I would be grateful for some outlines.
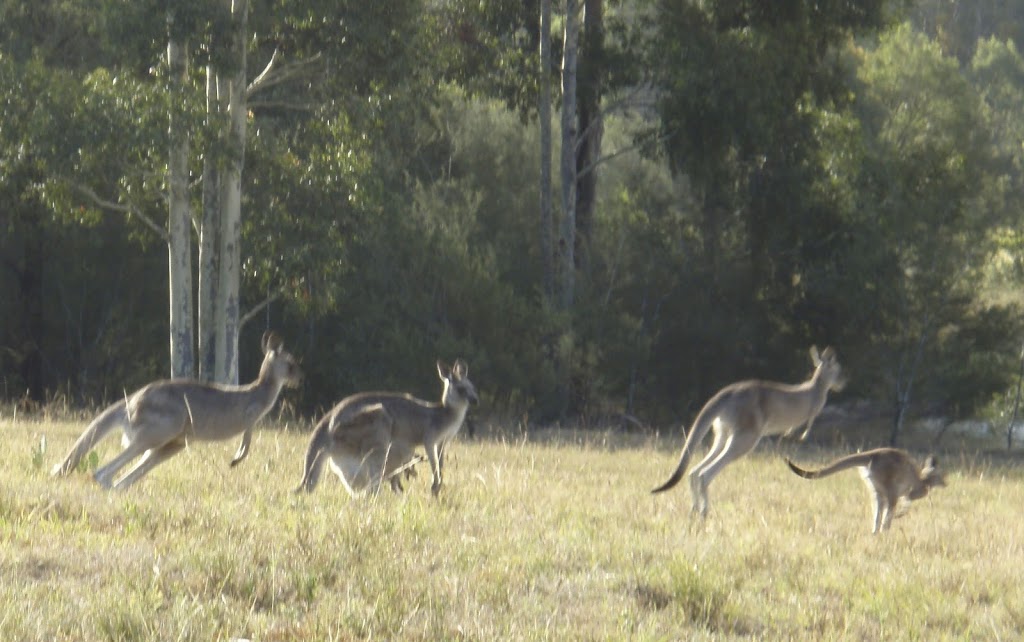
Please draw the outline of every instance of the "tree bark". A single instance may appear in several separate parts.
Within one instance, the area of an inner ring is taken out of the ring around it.
[[[579,66],[578,103],[578,137],[576,162],[577,174],[575,262],[584,278],[590,273],[590,251],[598,178],[596,166],[602,154],[603,126],[601,103],[603,91],[602,79],[604,42],[603,0],[584,0],[584,8],[582,30],[582,53]]]
[[[229,129],[227,140],[230,150],[229,159],[222,178],[221,189],[221,214],[219,230],[219,274],[216,316],[218,320],[215,342],[217,381],[238,384],[238,347],[241,225],[241,187],[246,135],[247,104],[246,99],[246,40],[248,9],[248,0],[232,0],[231,9],[235,27],[232,45],[236,66],[234,72],[228,79],[228,107]]]
[[[174,32],[174,15],[171,11],[168,15],[169,35],[168,39],[169,89],[170,96],[168,177],[169,187],[168,235],[169,271],[169,329],[171,378],[190,378],[194,376],[192,263],[191,244],[191,216],[188,188],[189,179],[188,172],[189,138],[184,118],[187,77],[187,51]]]
[[[1020,356],[1018,373],[1016,391],[1012,412],[1007,427],[1007,433],[1006,448],[1008,452],[1012,449],[1014,432],[1022,397],[1022,389],[1024,389],[1024,345],[1022,345]]]
[[[540,31],[539,35],[540,47],[539,78],[540,95],[538,107],[540,146],[540,179],[539,183],[540,197],[540,241],[542,269],[543,292],[549,302],[553,299],[555,292],[554,267],[552,181],[551,78],[551,45],[550,41],[551,17],[551,0],[541,0]]]
[[[199,234],[199,285],[198,289],[199,303],[198,309],[199,325],[198,340],[199,362],[199,378],[204,381],[214,381],[217,375],[216,366],[216,305],[219,277],[219,262],[217,256],[219,248],[220,192],[220,170],[212,153],[204,154],[203,167],[202,211]],[[212,66],[207,67],[207,119],[214,120],[221,110],[216,72]]]
[[[563,215],[559,242],[560,262],[560,303],[563,310],[570,310],[575,298],[575,271],[576,195],[577,177],[575,152],[577,139],[577,105],[576,96],[579,29],[579,0],[566,0],[566,9],[562,74],[561,151],[561,170]]]

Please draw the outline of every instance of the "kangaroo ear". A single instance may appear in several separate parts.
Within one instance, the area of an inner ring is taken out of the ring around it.
[[[451,377],[452,373],[450,368],[446,363],[439,359],[438,359],[436,363],[439,376],[442,380],[447,380]]]
[[[280,350],[283,346],[283,340],[277,333],[271,330],[267,330],[262,337],[262,348],[265,355],[267,352]]]
[[[820,357],[823,360],[832,360],[836,358],[835,350],[831,346],[827,347],[821,352]]]
[[[933,455],[929,455],[926,460],[925,465],[925,469],[937,469],[937,458]]]
[[[453,373],[457,379],[462,379],[468,376],[468,365],[463,359],[459,358],[454,364],[453,369]]]
[[[821,364],[821,359],[818,350],[816,346],[812,345],[809,351],[810,356],[813,363],[816,367]]]

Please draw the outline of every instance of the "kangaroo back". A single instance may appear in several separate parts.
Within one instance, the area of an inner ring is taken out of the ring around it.
[[[76,442],[67,456],[62,463],[55,465],[50,474],[55,476],[59,475],[66,476],[76,468],[81,460],[92,450],[94,446],[114,428],[128,425],[129,421],[126,407],[126,400],[122,400],[105,409],[87,428]]]
[[[670,489],[677,485],[686,472],[692,452],[699,445],[710,429],[719,412],[719,408],[722,396],[718,395],[706,404],[695,419],[684,444],[677,468],[666,482],[651,491],[653,493],[659,493]]]
[[[839,458],[828,465],[818,470],[814,471],[803,469],[794,464],[790,459],[786,458],[786,462],[792,471],[801,477],[808,479],[818,479],[852,468],[867,465],[876,454],[872,452],[858,453]]]

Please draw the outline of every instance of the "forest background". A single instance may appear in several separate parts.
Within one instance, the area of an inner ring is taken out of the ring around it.
[[[434,359],[465,358],[484,400],[481,412],[530,424],[556,422],[661,426],[687,420],[713,391],[731,380],[758,376],[796,382],[808,372],[807,347],[833,345],[851,378],[844,399],[868,399],[892,418],[894,440],[906,416],[990,417],[1009,425],[1024,361],[1020,292],[1024,273],[1024,3],[1002,1],[600,0],[388,0],[186,0],[170,3],[141,0],[0,0],[0,396],[29,408],[59,400],[77,407],[107,402],[153,379],[175,375],[230,382],[255,378],[260,334],[273,327],[303,361],[307,381],[285,403],[309,417],[358,389],[400,389],[435,398]]]

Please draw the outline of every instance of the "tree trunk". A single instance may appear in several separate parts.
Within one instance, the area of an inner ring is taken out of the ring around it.
[[[557,284],[557,307],[564,313],[561,317],[562,326],[555,353],[555,368],[558,385],[556,396],[559,416],[566,416],[571,406],[573,348],[571,311],[574,305],[576,268],[575,255],[577,173],[575,152],[577,137],[576,88],[579,27],[579,0],[566,0],[566,9],[562,71],[562,95],[560,168],[562,211],[562,219],[559,227]]]
[[[1006,447],[1008,451],[1012,450],[1014,432],[1022,397],[1022,388],[1024,388],[1024,345],[1022,345],[1020,356],[1016,393],[1010,418],[1007,427],[1007,436]]]
[[[232,42],[236,67],[233,74],[228,78],[229,158],[221,183],[221,214],[219,230],[219,274],[216,315],[218,322],[215,341],[217,381],[238,384],[238,362],[239,296],[241,261],[240,256],[241,228],[241,186],[245,147],[247,111],[246,96],[246,39],[248,8],[248,0],[233,0],[231,8],[236,30]]]
[[[170,72],[169,155],[168,163],[169,205],[168,216],[170,361],[172,378],[190,378],[194,376],[192,263],[191,256],[191,218],[188,188],[189,179],[188,172],[189,137],[184,119],[187,68],[186,49],[174,33],[174,12],[168,14],[169,33],[167,54]]]
[[[562,309],[569,310],[573,306],[575,295],[575,269],[576,195],[577,176],[575,151],[577,139],[577,113],[576,94],[579,29],[579,0],[566,0],[566,11],[563,58],[562,62],[561,167],[563,216],[559,241],[560,261],[560,303]]]
[[[215,381],[217,374],[216,327],[217,327],[214,303],[217,299],[217,283],[220,279],[220,272],[218,268],[217,251],[220,246],[220,240],[217,232],[220,226],[220,172],[208,153],[203,161],[203,216],[199,232],[199,377],[204,381]],[[217,83],[208,83],[208,88]]]
[[[576,160],[577,174],[575,262],[581,273],[586,277],[590,271],[590,249],[598,179],[596,165],[601,155],[603,135],[603,119],[600,112],[603,89],[602,77],[604,44],[603,0],[584,0],[584,7],[582,31],[582,53],[579,66],[578,105],[578,147]]]
[[[542,268],[543,292],[548,301],[552,300],[555,292],[554,277],[553,223],[552,202],[552,141],[551,118],[551,84],[550,80],[551,62],[550,32],[551,26],[551,0],[541,0],[540,34],[539,32],[540,48],[539,79],[540,93],[538,108],[540,135],[540,241]]]
[[[220,171],[214,154],[208,152],[204,155],[202,187],[202,214],[199,233],[199,304],[198,308],[199,324],[198,340],[199,360],[199,378],[204,381],[214,381],[217,375],[216,366],[216,330],[217,324],[215,307],[219,278],[219,262],[216,255],[219,250],[220,191]],[[207,66],[207,118],[212,121],[222,111],[216,72],[212,66]],[[208,128],[214,129],[208,121]]]

